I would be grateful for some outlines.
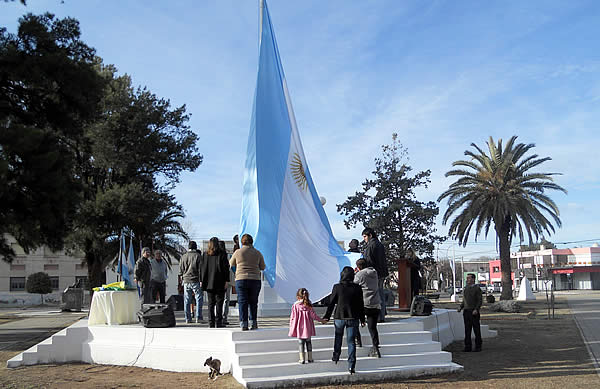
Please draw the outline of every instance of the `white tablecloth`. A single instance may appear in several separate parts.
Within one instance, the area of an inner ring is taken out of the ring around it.
[[[93,294],[88,321],[88,326],[110,324],[108,325],[128,324],[137,323],[138,321],[136,314],[140,307],[137,291],[98,291]]]

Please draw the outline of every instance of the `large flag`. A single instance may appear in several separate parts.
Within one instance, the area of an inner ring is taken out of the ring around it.
[[[341,267],[350,265],[350,258],[339,245],[334,236],[312,179],[302,146],[266,2],[263,9],[258,72],[244,174],[241,226],[240,230],[253,236],[255,247],[262,252],[266,263],[265,276],[269,283],[283,299],[290,303],[296,301],[296,290],[301,287],[308,288],[312,300],[316,301],[330,293],[333,284],[339,281]]]

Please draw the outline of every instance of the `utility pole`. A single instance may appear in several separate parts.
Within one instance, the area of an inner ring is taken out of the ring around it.
[[[465,284],[464,275],[464,258],[465,257],[461,256],[461,285],[464,291]]]
[[[457,301],[456,290],[456,277],[455,273],[456,273],[455,253],[455,244],[453,244],[452,249],[453,249],[452,266],[453,285],[452,288],[453,288],[452,293],[451,299],[452,303]]]

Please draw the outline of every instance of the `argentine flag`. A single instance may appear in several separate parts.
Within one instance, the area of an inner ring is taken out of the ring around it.
[[[120,246],[121,244],[120,253],[120,268],[117,272],[122,275],[122,280],[126,282],[126,285],[132,285],[132,281],[130,275],[130,271],[127,257],[126,252],[126,245],[124,233],[122,232],[120,236]]]
[[[314,185],[302,146],[267,6],[265,1],[263,10],[258,72],[244,174],[241,226],[241,234],[248,233],[254,237],[254,245],[264,256],[266,265],[265,276],[269,283],[283,299],[289,303],[295,302],[298,288],[305,287],[310,291],[312,301],[316,301],[330,293],[333,284],[338,282],[341,269],[351,264],[349,253],[345,253],[336,241]]]

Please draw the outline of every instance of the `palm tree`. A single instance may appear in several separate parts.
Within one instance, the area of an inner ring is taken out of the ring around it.
[[[502,278],[502,300],[512,299],[510,248],[512,240],[518,233],[519,240],[523,241],[525,231],[531,242],[545,232],[550,233],[554,232],[553,221],[559,228],[561,224],[558,208],[552,199],[546,195],[545,190],[558,190],[566,193],[565,189],[555,183],[552,177],[560,173],[537,173],[529,171],[551,158],[539,158],[536,154],[524,156],[535,144],[514,144],[518,136],[512,136],[504,147],[501,139],[495,144],[491,136],[487,143],[489,155],[473,143],[471,145],[477,152],[465,151],[465,155],[471,157],[471,160],[461,160],[453,162],[453,166],[458,168],[447,172],[445,177],[458,176],[457,180],[439,197],[438,202],[447,197],[448,207],[443,217],[444,226],[453,214],[457,214],[450,224],[448,234],[455,237],[460,245],[466,246],[471,229],[474,228],[475,240],[484,231],[486,237],[493,222],[500,251]]]

